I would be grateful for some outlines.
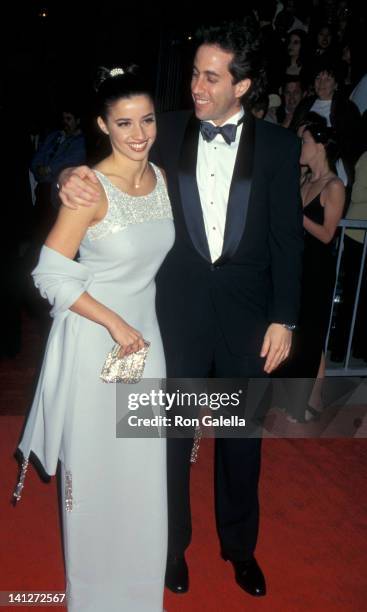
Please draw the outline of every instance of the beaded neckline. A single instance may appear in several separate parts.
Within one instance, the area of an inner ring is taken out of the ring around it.
[[[152,164],[149,164],[153,170],[156,179],[156,183],[152,191],[147,194],[143,195],[133,195],[121,189],[112,183],[112,181],[103,173],[97,170],[94,170],[95,173],[102,177],[108,182],[110,186],[120,194],[127,197],[135,199],[140,199],[149,198],[154,195],[157,189],[158,185],[158,176]]]
[[[96,240],[118,232],[130,226],[153,220],[172,219],[172,212],[167,191],[163,177],[158,167],[151,164],[156,177],[156,183],[155,187],[149,194],[140,196],[133,196],[117,187],[101,172],[94,170],[105,191],[108,202],[108,207],[106,215],[102,220],[88,228],[87,234],[88,240]]]

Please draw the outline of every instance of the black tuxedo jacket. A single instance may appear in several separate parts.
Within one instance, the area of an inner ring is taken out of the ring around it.
[[[157,311],[166,351],[177,351],[184,341],[189,343],[206,327],[209,331],[208,318],[219,328],[233,355],[258,355],[266,328],[270,322],[297,323],[298,316],[303,239],[302,212],[299,190],[299,140],[286,129],[255,119],[247,113],[237,155],[229,196],[222,256],[215,262],[211,262],[196,178],[196,168],[199,133],[199,122],[192,113],[184,111],[165,114],[158,118],[158,137],[152,157],[166,172],[176,231],[176,239],[159,272],[157,279]]]

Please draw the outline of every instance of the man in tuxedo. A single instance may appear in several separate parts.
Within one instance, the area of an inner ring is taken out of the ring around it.
[[[157,310],[166,354],[168,379],[205,378],[213,374],[219,378],[260,377],[270,373],[289,355],[293,325],[297,323],[300,283],[302,244],[302,220],[299,191],[298,141],[292,133],[280,127],[257,120],[242,107],[250,95],[256,95],[262,73],[258,42],[250,28],[234,24],[222,28],[208,30],[195,56],[191,86],[195,112],[173,112],[159,118],[155,159],[165,168],[175,223],[176,240],[157,276]],[[266,588],[264,576],[254,556],[259,524],[258,489],[261,439],[255,438],[216,438],[215,468],[216,517],[222,557],[233,562],[237,584],[254,596],[265,595]],[[184,553],[191,540],[191,522],[189,485],[192,439],[168,439],[168,459],[169,550],[165,585],[175,593],[185,593],[189,587],[189,575]],[[74,170],[74,183],[64,175],[61,197],[69,204],[77,174]],[[82,194],[81,183],[77,183],[78,203]]]
[[[244,112],[243,104],[252,95],[257,96],[261,78],[260,49],[252,33],[239,25],[207,31],[195,57],[191,85],[195,112],[168,113],[158,119],[157,159],[166,172],[175,221],[176,241],[159,272],[157,280],[157,310],[166,353],[168,378],[205,378],[212,373],[219,378],[259,377],[274,370],[288,355],[293,327],[297,322],[300,282],[302,245],[302,222],[299,189],[299,146],[296,138],[284,129],[253,118],[250,112]],[[246,439],[217,438],[215,446],[215,472],[216,518],[222,556],[233,562],[237,583],[252,595],[265,595],[265,579],[254,557],[259,519],[257,488],[259,475],[261,439],[250,437]],[[169,544],[166,584],[174,592],[186,592],[189,586],[188,571],[184,555],[191,538],[189,487],[191,440],[168,438]]]

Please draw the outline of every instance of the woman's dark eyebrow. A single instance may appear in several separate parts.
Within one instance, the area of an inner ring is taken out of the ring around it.
[[[116,121],[129,121],[132,119],[129,117],[119,117],[114,120]],[[154,116],[154,112],[152,112],[145,115],[144,114],[143,119],[153,116]]]

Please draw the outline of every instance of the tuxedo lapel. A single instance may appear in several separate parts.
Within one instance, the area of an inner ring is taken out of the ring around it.
[[[216,262],[223,263],[233,256],[243,235],[245,228],[252,182],[255,139],[255,121],[251,113],[247,112],[242,131],[237,154],[230,190],[227,211],[222,254]]]
[[[194,246],[201,256],[211,262],[210,253],[205,228],[202,210],[196,177],[196,171],[198,150],[199,134],[199,122],[193,114],[188,123],[185,133],[180,157],[178,177],[181,200],[184,216],[188,231]]]

